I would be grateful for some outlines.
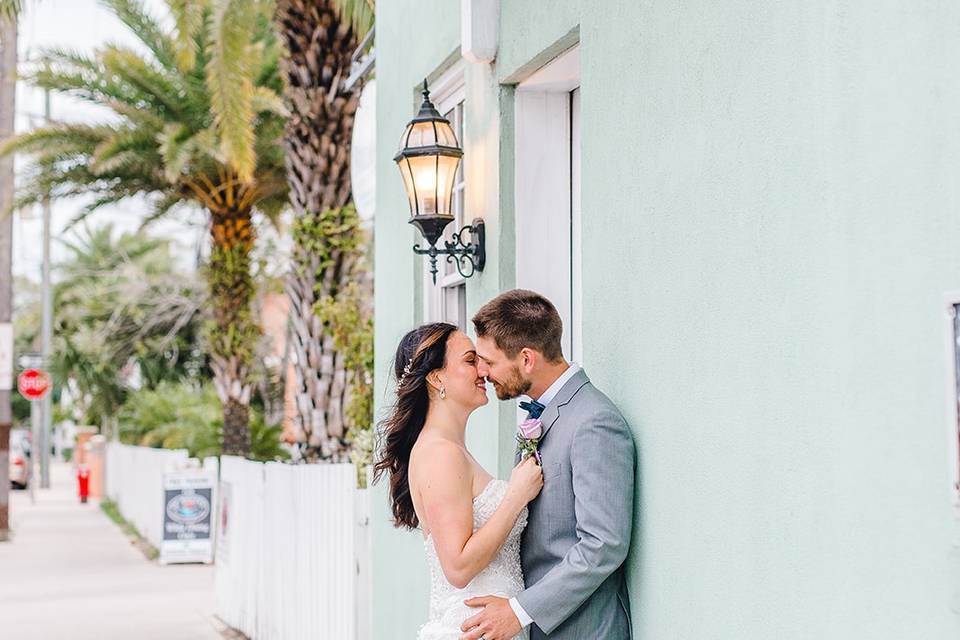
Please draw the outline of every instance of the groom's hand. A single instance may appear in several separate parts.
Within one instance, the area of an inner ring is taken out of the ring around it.
[[[469,607],[483,609],[478,614],[466,620],[460,628],[464,633],[460,640],[510,640],[520,633],[522,627],[509,603],[509,599],[493,596],[466,599],[465,604]]]

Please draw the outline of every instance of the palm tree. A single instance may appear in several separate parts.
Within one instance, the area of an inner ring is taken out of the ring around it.
[[[174,268],[169,241],[131,233],[115,236],[111,225],[106,225],[81,234],[77,240],[65,243],[69,256],[56,266],[60,277],[54,291],[56,348],[52,367],[57,380],[68,381],[79,395],[78,404],[86,423],[111,423],[128,393],[128,380],[136,370],[143,386],[153,388],[163,381],[191,378],[205,363],[197,354],[198,315],[204,298],[202,286],[198,281]]]
[[[365,284],[361,255],[365,245],[351,201],[350,144],[360,87],[344,87],[351,70],[351,57],[363,35],[372,27],[374,0],[276,0],[275,22],[285,46],[281,66],[285,81],[285,103],[290,114],[284,139],[291,202],[296,218],[293,229],[294,249],[286,289],[291,302],[292,344],[295,353],[296,395],[296,422],[302,453],[307,460],[344,461],[349,455],[350,428],[367,429],[365,410],[351,411],[351,405],[370,405],[356,394],[370,394],[362,372],[351,370],[349,357],[336,337],[337,330],[322,310],[356,298],[356,283]],[[368,306],[370,295],[361,295],[359,300]]]
[[[17,206],[40,200],[47,192],[55,198],[85,194],[95,199],[80,212],[78,220],[102,206],[136,196],[149,196],[153,205],[144,222],[167,215],[175,206],[186,204],[201,208],[209,225],[211,244],[206,273],[210,306],[206,335],[216,386],[224,410],[224,452],[244,455],[249,449],[250,368],[259,331],[250,306],[255,291],[251,271],[251,252],[255,239],[253,217],[258,211],[271,219],[285,207],[287,190],[281,144],[285,111],[278,95],[283,85],[278,69],[280,48],[264,8],[248,3],[216,3],[205,0],[168,0],[175,28],[167,29],[136,0],[107,0],[103,1],[137,38],[147,53],[111,44],[88,56],[65,50],[49,50],[30,78],[39,87],[69,94],[108,108],[117,117],[101,124],[54,123],[19,136],[4,148],[4,153],[22,152],[33,156],[33,172],[18,195]]]

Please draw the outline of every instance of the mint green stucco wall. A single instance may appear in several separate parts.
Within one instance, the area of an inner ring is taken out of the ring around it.
[[[960,287],[960,4],[934,1],[887,3],[676,2],[504,0],[498,62],[467,67],[468,211],[487,219],[489,267],[468,284],[468,311],[513,283],[512,89],[507,85],[559,43],[579,39],[582,65],[584,364],[594,381],[618,403],[635,431],[641,464],[630,577],[635,630],[639,639],[886,639],[954,640],[960,636],[960,520],[948,501],[942,292]],[[457,54],[460,4],[452,0],[380,0],[377,15],[378,183],[376,230],[377,398],[380,409],[390,402],[389,362],[400,335],[416,323],[419,271],[401,183],[392,159],[396,142],[416,104],[415,85]],[[392,530],[382,484],[374,494],[374,638],[412,638],[426,614],[427,578],[420,537]],[[483,464],[507,476],[513,410],[490,405],[471,426],[469,442]]]

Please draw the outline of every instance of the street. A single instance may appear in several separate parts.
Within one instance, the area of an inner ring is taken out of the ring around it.
[[[14,491],[11,496],[12,541],[0,544],[0,637],[21,640],[43,639],[108,640],[121,638],[195,640],[221,638],[212,614],[214,608],[213,567],[200,565],[161,566],[147,559],[100,509],[96,499],[82,505],[76,497],[72,465],[55,463],[51,469],[51,490],[36,489],[36,504],[31,505],[28,491]]]

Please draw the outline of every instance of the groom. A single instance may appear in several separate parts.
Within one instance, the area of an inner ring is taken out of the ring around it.
[[[467,600],[466,605],[483,609],[463,623],[461,640],[511,640],[528,624],[531,628],[531,640],[626,640],[631,637],[630,614],[623,564],[627,555],[631,534],[636,454],[631,432],[616,406],[590,383],[585,371],[563,359],[561,343],[562,321],[551,301],[531,291],[515,290],[502,294],[482,307],[473,319],[477,336],[478,372],[493,384],[499,399],[506,400],[525,395],[536,402],[522,403],[531,418],[540,418],[543,430],[539,445],[545,484],[539,496],[529,506],[529,517],[520,552],[527,588],[512,599],[490,596]]]

